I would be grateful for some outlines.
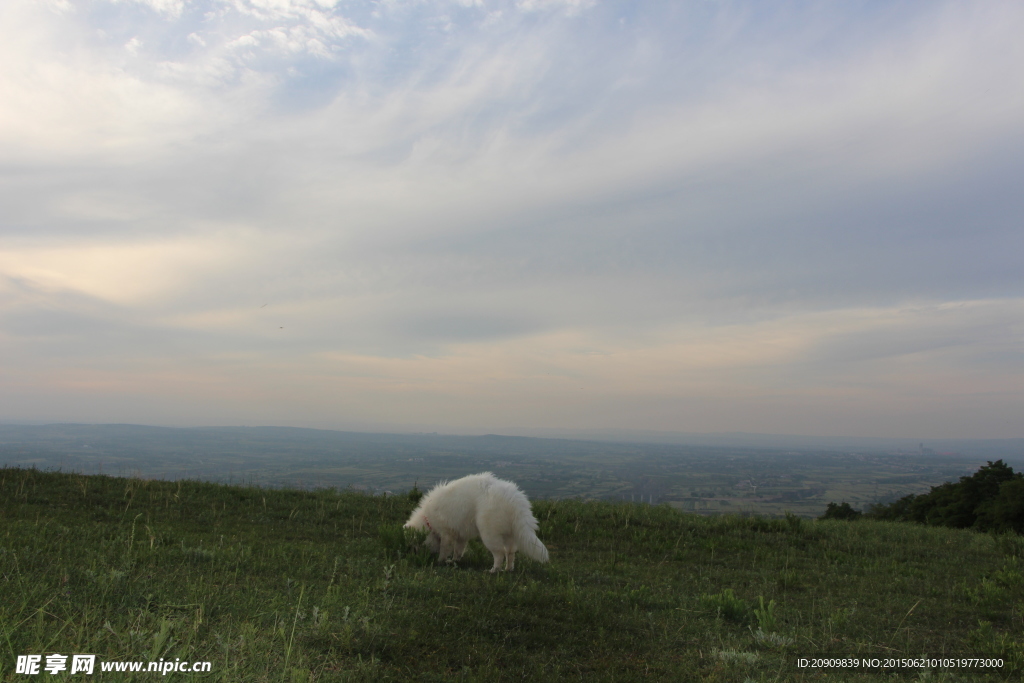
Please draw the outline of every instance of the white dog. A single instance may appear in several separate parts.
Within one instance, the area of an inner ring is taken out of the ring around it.
[[[524,493],[512,482],[499,479],[489,472],[467,476],[455,481],[438,484],[425,495],[404,526],[429,532],[425,543],[431,551],[438,553],[440,562],[462,558],[469,540],[479,537],[494,557],[493,573],[505,566],[505,570],[514,570],[516,550],[521,550],[528,556],[541,562],[548,562],[548,551],[536,535],[538,524],[532,513],[530,504]]]

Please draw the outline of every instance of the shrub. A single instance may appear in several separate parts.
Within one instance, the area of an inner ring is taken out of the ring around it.
[[[1024,477],[1001,482],[998,493],[994,499],[982,503],[977,509],[977,517],[975,525],[982,529],[1000,532],[1012,531],[1024,535]]]
[[[862,515],[861,511],[853,509],[850,504],[845,501],[838,505],[833,502],[828,503],[825,513],[819,519],[825,520],[832,519],[853,521],[859,519]]]
[[[974,475],[962,477],[958,483],[949,482],[932,488],[928,494],[907,496],[887,506],[874,505],[867,516],[877,519],[896,521],[911,521],[932,525],[959,528],[975,528],[985,531],[1013,531],[1024,534],[1024,475],[1015,472],[1000,459],[981,467]]]

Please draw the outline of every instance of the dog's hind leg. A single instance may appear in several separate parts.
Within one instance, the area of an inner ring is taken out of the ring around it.
[[[481,532],[481,540],[486,548],[491,552],[494,559],[494,565],[489,572],[494,573],[502,569],[506,558],[506,551],[505,544],[500,534]]]
[[[514,569],[514,563],[516,548],[514,540],[506,536],[496,535],[481,538],[485,545],[492,553],[494,560],[494,565],[490,571],[494,573],[504,568],[506,571]]]
[[[494,560],[494,566],[489,570],[491,573],[495,573],[501,570],[503,565],[506,558],[504,551],[491,550]]]

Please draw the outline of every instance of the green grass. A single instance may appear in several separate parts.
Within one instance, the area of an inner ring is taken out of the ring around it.
[[[976,680],[981,676],[924,671],[824,673],[796,669],[795,657],[810,654],[897,655],[994,654],[1007,663],[991,680],[1014,680],[1024,668],[1024,546],[1020,538],[895,523],[696,516],[661,506],[568,500],[533,503],[552,562],[544,566],[521,556],[513,573],[490,575],[491,554],[475,542],[457,567],[437,566],[412,547],[400,526],[411,510],[411,500],[329,490],[301,491],[0,469],[0,681],[34,680],[13,672],[17,654],[96,653],[100,660],[210,660],[212,674],[170,674],[177,680],[253,681],[838,680]],[[99,678],[133,681],[130,674],[98,674]],[[155,680],[152,673],[140,673],[133,680]]]

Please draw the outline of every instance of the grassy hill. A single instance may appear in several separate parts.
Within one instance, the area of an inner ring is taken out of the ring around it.
[[[458,567],[434,566],[406,546],[399,526],[413,508],[408,496],[376,496],[331,490],[300,491],[93,476],[8,468],[0,470],[0,681],[37,680],[14,672],[17,655],[95,653],[103,661],[211,661],[210,674],[170,673],[175,680],[255,681],[830,680],[1014,680],[1024,671],[1024,543],[1021,538],[896,523],[695,516],[660,506],[567,500],[534,502],[541,538],[551,550],[551,564],[542,565],[521,557],[514,573],[490,575],[491,555],[475,543]],[[1005,659],[999,670],[809,670],[796,667],[797,657],[852,654],[877,658],[990,654]],[[98,679],[153,681],[155,673],[99,673]],[[44,680],[81,680],[64,672]]]

